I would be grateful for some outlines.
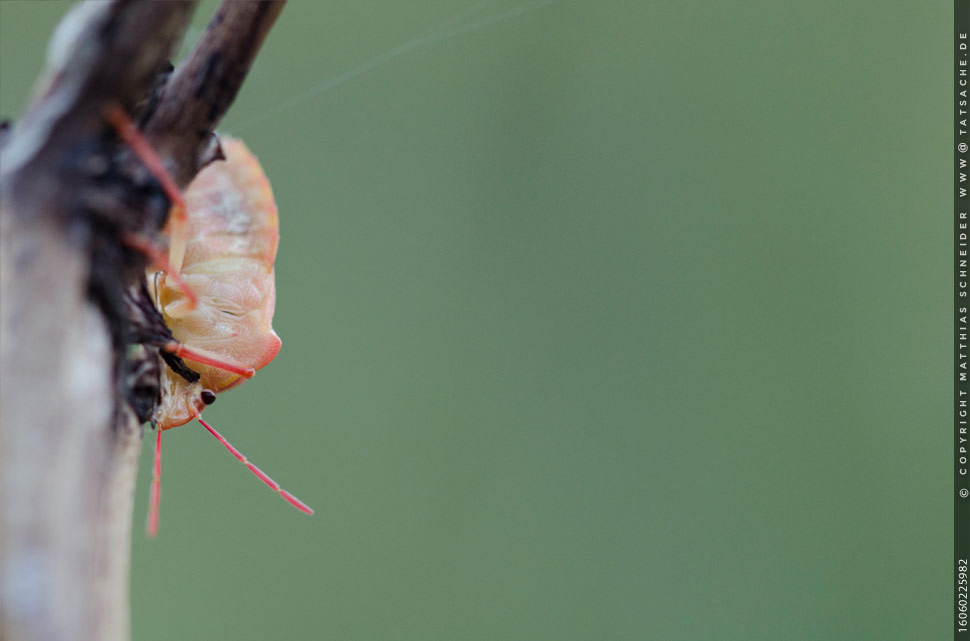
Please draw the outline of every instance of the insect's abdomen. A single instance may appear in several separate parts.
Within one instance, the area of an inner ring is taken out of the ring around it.
[[[256,370],[269,363],[280,350],[281,341],[272,328],[275,300],[274,263],[279,239],[277,210],[268,181],[258,162],[241,141],[222,138],[226,161],[214,163],[201,171],[185,193],[188,213],[188,238],[181,270],[182,277],[198,297],[198,305],[193,311],[183,293],[170,282],[160,283],[159,302],[164,319],[176,340],[189,346],[203,349]],[[160,413],[170,428],[192,419],[191,410],[179,407],[186,395],[188,383],[169,370],[169,392]],[[191,367],[201,374],[201,387],[217,393],[243,381],[240,375],[192,362]]]

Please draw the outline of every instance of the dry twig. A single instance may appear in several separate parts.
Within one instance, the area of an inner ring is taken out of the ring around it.
[[[216,155],[212,131],[233,100],[260,45],[281,10],[282,2],[225,2],[196,49],[165,84],[161,83],[170,53],[186,26],[195,3],[116,1],[81,5],[65,18],[55,34],[48,69],[35,98],[17,125],[2,137],[0,152],[0,639],[7,641],[120,641],[128,638],[128,575],[133,495],[141,430],[127,404],[124,386],[125,348],[111,313],[113,291],[127,286],[138,270],[105,272],[105,255],[120,260],[117,229],[155,229],[163,222],[166,205],[145,195],[146,175],[133,156],[117,153],[116,140],[104,121],[103,106],[114,101],[130,112],[143,105],[142,127],[181,186],[185,187],[200,167]]]

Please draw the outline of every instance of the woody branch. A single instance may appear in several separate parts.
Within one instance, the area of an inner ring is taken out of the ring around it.
[[[7,641],[122,641],[128,638],[128,575],[133,494],[141,432],[117,384],[118,345],[113,344],[105,317],[89,297],[92,232],[78,204],[96,196],[92,166],[97,164],[105,141],[104,105],[115,102],[131,113],[149,95],[189,20],[195,1],[158,3],[118,0],[80,5],[63,20],[52,41],[48,65],[32,103],[12,130],[0,133],[0,639]],[[265,36],[284,3],[225,1],[198,45],[163,87],[142,126],[183,188],[201,167],[219,154],[211,132],[233,100]],[[118,219],[140,214],[125,209],[123,197],[116,200]]]

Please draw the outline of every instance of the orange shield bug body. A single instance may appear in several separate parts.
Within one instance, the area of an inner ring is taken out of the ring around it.
[[[156,429],[155,454],[147,533],[153,537],[157,531],[160,500],[161,432],[197,419],[232,455],[285,500],[304,513],[312,514],[314,510],[285,490],[251,462],[200,416],[203,408],[215,400],[216,394],[239,384],[277,356],[282,342],[272,328],[275,299],[274,265],[279,238],[277,210],[268,180],[258,162],[240,140],[223,139],[224,162],[214,162],[199,172],[184,195],[179,192],[161,160],[120,107],[107,104],[104,116],[159,182],[173,206],[169,218],[169,248],[167,256],[149,237],[131,232],[122,235],[124,244],[147,257],[160,271],[148,271],[147,289],[157,309],[144,309],[139,296],[129,297],[133,326],[142,345],[154,347],[168,366],[162,376],[160,399],[151,417]],[[150,402],[151,392],[138,394],[140,409]]]
[[[201,375],[198,381],[190,382],[172,370],[166,369],[162,400],[154,419],[162,430],[186,424],[203,409],[202,391],[208,390],[215,394],[239,384],[256,370],[268,364],[279,352],[281,341],[272,328],[275,299],[274,265],[279,238],[277,210],[268,181],[257,160],[240,140],[222,139],[226,161],[213,163],[201,171],[184,194],[187,210],[186,235],[181,266],[171,265],[199,300],[193,308],[185,292],[169,278],[149,279],[150,285],[159,284],[154,294],[166,325],[180,346],[175,353],[191,362],[190,366]],[[215,367],[207,356],[223,363]],[[224,368],[226,364],[238,366],[232,370]]]

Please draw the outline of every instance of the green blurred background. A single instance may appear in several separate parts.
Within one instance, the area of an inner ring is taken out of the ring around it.
[[[649,2],[361,1],[291,2],[276,25],[222,130],[242,134],[271,177],[281,214],[276,326],[285,346],[277,359],[242,389],[230,392],[205,413],[243,452],[318,510],[306,518],[267,491],[197,425],[166,433],[161,535],[152,542],[142,536],[150,468],[146,443],[137,492],[132,588],[134,639],[339,639],[346,640],[513,639],[943,639],[949,635],[952,516],[950,449],[951,2]],[[19,115],[64,2],[0,2],[0,111]],[[188,38],[197,38],[216,5],[206,2]]]

